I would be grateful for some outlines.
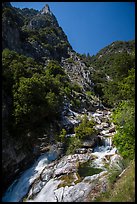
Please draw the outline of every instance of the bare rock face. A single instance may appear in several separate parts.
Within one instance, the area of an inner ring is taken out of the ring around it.
[[[85,148],[80,148],[76,149],[75,153],[80,154],[82,154],[87,153],[87,149]]]
[[[10,2],[2,2],[2,7],[5,8],[3,7],[7,8],[10,8],[11,6]]]
[[[26,148],[24,148],[24,144],[20,137],[20,135],[18,135],[18,138],[11,136],[9,131],[8,128],[9,114],[10,112],[11,98],[6,95],[4,91],[3,90],[2,99],[2,161],[3,175],[2,179],[3,187],[3,192],[7,187],[15,178],[20,172],[20,171],[25,169],[31,163],[34,158],[35,154],[33,154],[33,149],[31,149],[31,145],[28,149]],[[31,154],[31,158],[30,156]]]
[[[2,34],[3,42],[2,40],[3,46],[3,48],[8,47],[12,49],[12,50],[16,50],[18,52],[22,52],[21,46],[20,33],[20,29],[19,29],[17,24],[13,21],[11,19],[9,20],[5,15],[2,20]]]
[[[95,146],[96,142],[96,140],[94,139],[92,140],[87,140],[83,142],[82,147],[89,148],[91,148]]]
[[[91,73],[88,68],[88,71],[87,68],[85,64],[86,63],[81,62],[80,58],[78,57],[76,53],[68,49],[68,51],[70,58],[66,59],[63,59],[62,57],[62,62],[61,60],[62,65],[65,69],[72,82],[76,82],[85,90],[89,88],[92,88],[94,84],[91,80],[90,76],[91,74]],[[91,70],[93,69],[91,68],[90,68]]]
[[[44,8],[39,12],[42,14],[48,14],[52,15],[52,12],[51,12],[48,4],[46,4]]]
[[[23,141],[15,138],[12,138],[8,131],[7,130],[3,130],[2,145],[2,161],[3,175],[2,179],[3,185],[3,190],[6,189],[9,184],[11,184],[15,178],[20,172],[21,171],[26,169],[31,163],[35,157],[36,155],[33,154],[33,149],[29,148],[28,150],[25,148],[24,147]],[[31,154],[31,158],[30,156]]]
[[[120,170],[122,173],[122,171],[124,168],[123,162],[122,161],[122,157],[120,155],[116,154],[115,154],[111,157],[110,164],[110,168],[115,169],[115,168]]]

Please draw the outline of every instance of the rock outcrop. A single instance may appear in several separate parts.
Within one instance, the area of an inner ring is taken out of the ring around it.
[[[42,14],[48,14],[53,15],[52,12],[51,12],[48,4],[46,4],[42,10],[39,12]]]
[[[3,2],[2,25],[2,35],[3,49],[8,48],[22,54],[28,56],[26,57],[31,57],[37,60],[41,60],[44,63],[48,59],[55,59],[59,60],[63,57],[68,57],[68,47],[72,49],[67,39],[67,37],[58,23],[55,17],[50,10],[49,6],[47,5],[40,11],[38,12],[34,10],[32,14],[32,10],[26,10],[13,8],[10,4],[4,3]],[[31,17],[29,16],[31,11]]]

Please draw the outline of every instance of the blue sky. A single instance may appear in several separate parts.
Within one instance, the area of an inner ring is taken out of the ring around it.
[[[115,41],[120,40],[126,41],[135,39],[135,2],[11,2],[12,6],[23,8],[32,8],[40,10],[47,4],[49,5],[50,9],[56,17],[60,26],[61,26],[67,36],[70,43],[74,50],[79,53],[83,54],[83,53],[87,54],[94,55],[101,49]]]

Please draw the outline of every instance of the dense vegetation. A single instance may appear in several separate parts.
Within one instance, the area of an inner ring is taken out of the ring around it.
[[[61,134],[59,135],[61,142],[64,142],[65,146],[65,151],[67,154],[71,154],[75,153],[76,149],[80,148],[81,147],[84,140],[87,139],[91,139],[97,134],[97,130],[94,127],[95,123],[93,119],[94,118],[87,119],[89,118],[85,115],[81,118],[80,119],[80,123],[76,128],[75,126],[74,131],[75,135],[72,137],[66,137],[66,133],[67,133],[65,129],[62,129]]]
[[[113,141],[116,146],[121,154],[124,158],[128,158],[132,159],[134,158],[135,148],[135,110],[134,106],[131,102],[125,101],[121,103],[120,103],[118,107],[116,109],[113,114],[113,120],[116,126],[117,132],[114,137]]]
[[[59,117],[63,106],[64,96],[73,100],[71,96],[72,89],[73,90],[79,89],[77,85],[70,84],[69,80],[63,69],[57,61],[49,61],[46,67],[39,63],[39,64],[34,60],[32,58],[28,58],[22,55],[17,54],[16,52],[5,49],[2,54],[3,72],[3,89],[6,94],[11,97],[12,101],[10,116],[11,118],[10,122],[11,132],[14,131],[14,134],[18,128],[22,130],[22,133],[31,131],[37,124],[42,123],[45,119],[51,121],[57,117]],[[75,97],[74,102],[75,104]]]
[[[117,133],[114,137],[113,141],[116,146],[121,154],[125,158],[130,158],[130,159],[134,158],[135,140],[135,54],[134,41],[124,42],[118,41],[106,47],[101,50],[97,55],[92,57],[83,55],[81,58],[85,62],[87,61],[88,66],[94,68],[92,72],[92,79],[95,84],[94,89],[95,93],[99,96],[104,105],[108,107],[113,108],[113,115],[112,120],[116,126]]]

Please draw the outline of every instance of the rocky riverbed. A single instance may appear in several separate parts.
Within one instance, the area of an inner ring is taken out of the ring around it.
[[[3,202],[21,202],[19,201],[31,202],[82,202],[86,201],[89,194],[90,194],[93,200],[100,193],[106,191],[108,183],[108,175],[109,173],[108,168],[118,168],[122,172],[123,168],[124,169],[121,156],[118,154],[117,149],[113,146],[112,142],[112,138],[115,133],[115,129],[114,124],[110,123],[110,118],[111,112],[108,110],[101,110],[97,109],[96,112],[86,112],[89,118],[92,116],[96,122],[96,128],[100,134],[96,135],[100,142],[100,145],[93,146],[93,141],[84,141],[82,149],[77,149],[75,154],[71,155],[65,155],[60,158],[61,152],[57,145],[53,145],[50,147],[48,152],[42,154],[38,159],[33,165],[33,166],[22,173],[20,177],[16,179],[12,185],[7,190],[3,197]],[[66,117],[65,124],[70,123],[73,125],[79,123],[79,115],[83,115],[70,110]],[[74,137],[74,134],[70,134],[66,136]]]

